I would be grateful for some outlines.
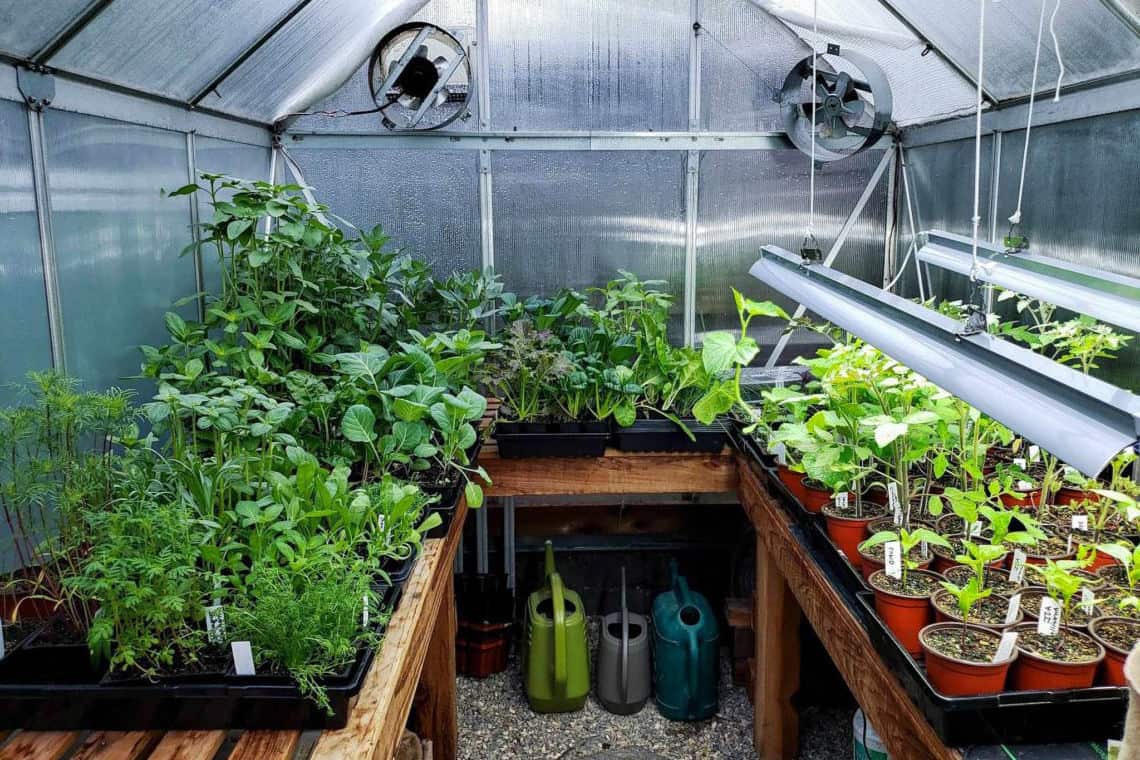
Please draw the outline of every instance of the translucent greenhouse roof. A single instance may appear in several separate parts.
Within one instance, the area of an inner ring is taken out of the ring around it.
[[[429,0],[208,0],[0,0],[0,58],[10,63],[34,63],[87,80],[267,125],[313,104],[344,82],[365,60],[380,34],[423,8]],[[812,37],[812,0],[738,0],[760,7],[809,44],[830,42],[860,50],[880,63],[892,84],[897,122],[911,124],[967,113],[972,107],[976,73],[977,0],[819,0],[819,40]],[[1063,85],[1076,85],[1108,79],[1140,70],[1140,0],[1065,0],[1059,4],[1055,26],[1065,70]],[[983,86],[991,104],[1026,97],[1031,86],[1040,4],[1037,0],[994,0],[987,5],[986,77]],[[1047,33],[1039,76],[1039,90],[1051,90],[1059,70]],[[1044,0],[1050,14],[1056,0]]]

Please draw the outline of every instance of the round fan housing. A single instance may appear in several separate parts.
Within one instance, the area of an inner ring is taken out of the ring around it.
[[[413,22],[397,27],[384,37],[373,52],[369,67],[369,81],[372,97],[381,111],[384,125],[389,129],[414,131],[438,129],[467,114],[472,95],[470,61],[462,43],[450,32],[432,24]]]
[[[890,124],[892,104],[890,86],[881,69],[870,59],[860,54],[830,46],[828,52],[818,54],[813,82],[813,57],[809,56],[798,62],[786,78],[780,96],[785,131],[795,146],[805,153],[811,154],[812,132],[815,132],[815,156],[818,161],[830,162],[848,157],[876,143]],[[813,103],[815,115],[813,124]]]

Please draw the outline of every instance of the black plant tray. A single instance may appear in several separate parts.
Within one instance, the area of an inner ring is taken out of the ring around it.
[[[498,446],[500,457],[509,459],[551,457],[602,457],[610,437],[610,431],[608,422],[558,423],[524,423],[499,421],[495,423],[494,434]]]
[[[373,648],[364,648],[343,675],[334,676],[325,683],[332,714],[328,714],[307,697],[287,678],[276,676],[218,676],[216,682],[141,682],[136,680],[99,684],[103,674],[88,666],[74,670],[73,665],[88,661],[86,647],[44,647],[40,654],[26,647],[0,663],[0,728],[36,730],[255,729],[342,729],[347,723],[351,699],[359,692],[376,653]]]
[[[737,450],[750,456],[768,471],[776,466],[776,457],[763,449],[757,440],[752,435],[742,432],[745,425],[742,421],[733,419],[726,426],[729,439]]]
[[[1042,743],[1097,741],[1121,736],[1128,703],[1128,689],[1119,687],[1102,686],[1085,689],[1050,691],[1008,691],[993,695],[966,697],[946,697],[935,691],[922,667],[901,646],[875,612],[873,592],[862,592],[857,595],[871,640],[886,664],[897,676],[910,696],[945,743],[951,746],[979,744]]]
[[[667,419],[638,419],[629,427],[614,426],[614,438],[616,449],[627,452],[687,452],[720,453],[728,439],[728,434],[723,425],[718,422],[706,426],[694,419],[681,420],[693,435],[693,439],[689,438],[677,424]]]

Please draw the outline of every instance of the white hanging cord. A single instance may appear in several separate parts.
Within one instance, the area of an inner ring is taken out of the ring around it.
[[[813,0],[812,51],[812,72],[811,93],[812,103],[811,126],[811,138],[809,202],[809,218],[807,230],[807,236],[814,242],[815,197],[816,147],[816,131],[817,127],[816,114],[818,99],[817,89],[818,85],[818,71],[817,67],[818,59],[818,0]]]
[[[1049,27],[1054,46],[1054,51],[1059,69],[1053,101],[1058,102],[1060,98],[1060,93],[1061,85],[1065,72],[1065,67],[1063,62],[1058,38],[1055,29],[1055,22],[1062,0],[1058,0],[1050,17]]]
[[[981,155],[983,82],[984,68],[985,12],[986,0],[979,0],[978,70],[977,74],[975,154],[974,179],[973,210],[972,225],[973,229],[972,250],[972,261],[970,275],[971,283],[976,281],[978,270],[978,252],[980,220],[980,171]]]
[[[1047,0],[1042,0],[1039,21],[1032,82],[1028,105],[1028,113],[1026,131],[1024,142],[1016,210],[1008,219],[1011,224],[1019,224],[1021,220],[1022,205],[1033,112],[1038,79],[1039,65]]]
[[[906,254],[897,274],[884,289],[891,291],[905,272],[911,257],[918,247],[917,236],[917,227],[912,202],[905,156],[905,152],[900,146],[899,153],[903,186],[911,240]],[[915,257],[915,267],[920,299],[922,303],[926,303],[926,298],[920,262]]]

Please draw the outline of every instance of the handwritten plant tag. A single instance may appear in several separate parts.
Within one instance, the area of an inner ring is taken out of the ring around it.
[[[1037,634],[1045,636],[1054,636],[1058,634],[1060,625],[1061,613],[1061,607],[1058,601],[1050,597],[1042,597],[1039,612],[1037,630]]]
[[[885,573],[889,577],[897,579],[902,579],[902,564],[901,543],[898,541],[891,541],[884,544]]]
[[[1013,623],[1017,617],[1020,609],[1021,593],[1015,593],[1010,597],[1004,621],[1004,623],[1008,625]]]
[[[845,510],[848,506],[849,502],[849,495],[846,491],[836,494],[835,499],[836,507],[841,510]]]
[[[890,508],[892,511],[895,525],[903,525],[903,514],[899,497],[897,483],[892,482],[887,484],[888,498]]]
[[[1031,445],[1029,448],[1029,460],[1032,462],[1037,462],[1040,457],[1040,450],[1039,446],[1035,445]]]
[[[923,539],[920,544],[920,552],[922,559],[926,560],[929,556],[929,551],[928,540]]]
[[[1016,488],[1020,491],[1029,491],[1033,490],[1034,485],[1030,481],[1024,480],[1018,480]]]
[[[777,442],[774,447],[773,452],[776,457],[778,464],[783,465],[787,465],[786,456],[786,445],[782,442]]]
[[[1087,588],[1081,589],[1081,597],[1080,606],[1085,613],[1091,616],[1093,614],[1096,600],[1094,590]]]
[[[1009,573],[1009,580],[1013,583],[1020,583],[1024,580],[1027,556],[1023,550],[1015,549],[1013,555],[1011,566]]]
[[[250,642],[248,641],[236,641],[231,643],[231,648],[235,669],[236,675],[241,676],[252,676],[256,675]]]
[[[226,625],[224,611],[219,603],[205,609],[205,620],[207,631],[207,638],[209,643],[217,645],[224,643],[226,636]]]
[[[1027,467],[1027,463],[1025,458],[1015,458],[1011,461],[1013,461],[1014,466],[1024,471]]]
[[[362,627],[367,628],[369,624],[369,602],[368,595],[366,592],[363,596],[362,619]]]
[[[1074,514],[1071,518],[1071,527],[1073,530],[1088,531],[1088,514]]]
[[[1005,660],[1012,656],[1017,640],[1019,634],[1015,631],[1005,631],[1002,635],[998,648],[993,658],[993,662],[1000,662]]]
[[[972,538],[981,536],[984,529],[984,524],[981,520],[971,523],[969,531],[969,536]]]

